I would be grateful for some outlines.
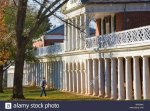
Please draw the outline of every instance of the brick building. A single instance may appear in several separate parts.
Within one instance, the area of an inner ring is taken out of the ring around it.
[[[34,74],[45,76],[49,84],[49,87],[69,92],[79,93],[85,95],[101,96],[101,97],[114,99],[121,100],[142,100],[150,99],[150,43],[150,5],[149,0],[70,0],[62,9],[65,16],[64,19],[68,22],[80,28],[76,28],[69,24],[65,24],[64,33],[64,43],[55,45],[53,47],[49,47],[49,49],[43,49],[38,52],[37,57],[40,59],[41,63],[37,64],[31,64],[26,66],[32,66],[32,72],[39,72],[37,73],[30,73],[32,76],[32,80],[36,85],[40,84],[36,81],[40,78],[34,78],[36,75]],[[90,35],[90,31],[89,24],[91,20],[96,20],[96,35],[92,37]],[[42,71],[40,73],[40,67]]]

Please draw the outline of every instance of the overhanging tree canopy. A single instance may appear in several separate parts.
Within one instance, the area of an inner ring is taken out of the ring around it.
[[[18,12],[17,10],[16,22],[16,26],[15,31],[16,29],[16,41],[17,45],[15,65],[14,80],[13,94],[12,98],[24,98],[22,85],[23,75],[23,70],[25,55],[26,47],[29,43],[34,37],[36,32],[39,28],[43,21],[52,15],[67,2],[70,0],[56,0],[53,2],[48,1],[50,0],[39,0],[41,1],[40,4],[41,4],[36,17],[34,20],[34,24],[28,29],[28,33],[26,34],[24,34],[26,18],[26,14],[29,0],[18,0],[17,7]],[[36,0],[32,0],[38,3],[40,1]]]

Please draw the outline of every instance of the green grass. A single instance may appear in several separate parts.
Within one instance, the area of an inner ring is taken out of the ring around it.
[[[27,101],[28,100],[34,100],[32,101],[37,100],[52,101],[65,101],[63,100],[70,101],[76,101],[91,100],[104,100],[104,98],[101,98],[92,96],[88,96],[76,94],[67,92],[61,92],[57,90],[46,90],[47,95],[46,97],[42,96],[44,97],[40,97],[40,93],[41,89],[37,87],[28,87],[24,88],[24,95]],[[0,93],[0,101],[3,101],[10,100],[12,93],[12,89],[6,89],[5,88],[4,93]]]

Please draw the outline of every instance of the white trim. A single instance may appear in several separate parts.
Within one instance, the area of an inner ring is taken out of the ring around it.
[[[145,5],[144,3],[132,3],[128,4],[124,5],[126,4],[98,4],[92,5],[94,4],[88,5],[87,6],[85,10],[87,13],[92,13],[99,12],[97,13],[106,12],[117,12],[132,11],[150,11],[150,5],[148,4]]]
[[[51,39],[64,39],[64,35],[45,35],[44,39],[46,40]]]
[[[67,19],[75,17],[85,13],[85,7],[83,7],[81,8],[66,14],[64,18]]]

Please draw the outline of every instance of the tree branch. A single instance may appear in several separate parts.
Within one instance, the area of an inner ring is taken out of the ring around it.
[[[38,14],[36,18],[39,19],[43,11],[48,0],[44,0],[42,4],[38,1],[36,0],[32,0],[38,3],[39,4],[41,4],[40,8],[38,12]]]
[[[52,12],[50,10],[48,10],[49,8],[46,8],[46,12],[51,12],[48,15],[44,15],[45,12],[42,13],[42,16],[36,22],[32,29],[30,30],[30,32],[28,33],[28,37],[26,42],[28,43],[33,38],[33,36],[37,30],[40,26],[44,20],[54,14],[59,8],[62,7],[66,2],[68,2],[68,0],[66,0],[60,4],[59,4],[59,6],[56,7]],[[55,1],[55,3],[53,3],[49,7],[53,6],[54,4],[56,4],[56,1],[57,1],[58,4],[58,0]],[[39,3],[41,5],[38,1],[37,3]],[[60,0],[59,0],[60,1]],[[44,16],[43,15],[44,15]]]
[[[52,15],[60,8],[66,3],[70,0],[66,0],[64,1],[52,11],[48,10],[50,13],[48,14],[43,17],[44,19]]]
[[[3,71],[6,71],[10,66],[14,64],[14,61],[10,61],[10,63],[5,65],[3,69]]]
[[[45,16],[49,11],[51,9],[58,3],[61,1],[59,0],[55,0],[52,4],[48,5],[50,6],[46,8],[45,6],[46,10],[41,14],[43,15],[41,17]],[[67,0],[67,1],[68,1],[69,0]]]

